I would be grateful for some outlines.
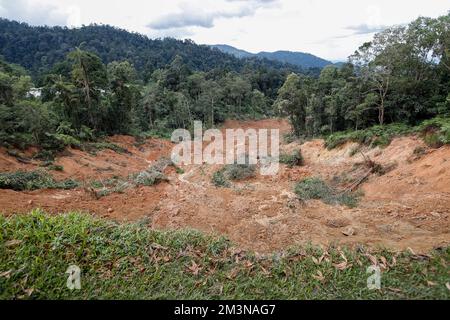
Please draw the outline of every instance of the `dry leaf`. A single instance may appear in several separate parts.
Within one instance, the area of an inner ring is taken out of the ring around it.
[[[5,244],[5,247],[12,247],[20,244],[24,241],[20,240],[9,240],[11,241],[7,241]]]
[[[375,256],[368,254],[366,254],[366,255],[372,264],[373,265],[377,266],[378,264],[377,258]]]
[[[8,279],[10,278],[12,270],[8,270],[10,271],[7,271],[0,273],[0,278],[4,277]]]
[[[312,259],[313,263],[317,265],[321,264],[320,263],[317,258],[316,259],[313,255]]]
[[[30,289],[25,289],[24,291],[28,296],[29,298],[31,296],[34,291],[34,288],[28,288]]]
[[[192,273],[194,275],[198,275],[199,273],[202,269],[200,266],[193,261],[190,263],[192,263],[190,267],[188,267],[188,271]]]
[[[446,284],[447,289],[450,290],[450,284],[448,281]]]
[[[346,261],[344,261],[338,264],[333,264],[334,267],[339,270],[345,270],[347,267],[348,266]]]
[[[313,278],[317,280],[322,282],[325,278],[320,270],[318,270],[316,275],[313,275]]]
[[[436,283],[431,281],[427,281],[427,285],[430,286],[436,286],[437,284]]]
[[[233,280],[234,280],[239,272],[239,269],[235,268],[234,269],[233,268],[227,276],[228,279]]]

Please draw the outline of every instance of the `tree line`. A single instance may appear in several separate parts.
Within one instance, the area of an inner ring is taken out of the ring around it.
[[[136,68],[133,62],[126,59],[110,61],[87,49],[85,43],[66,54],[64,58],[34,74],[23,67],[0,60],[0,140],[3,145],[23,148],[32,145],[40,146],[44,149],[59,150],[68,145],[76,146],[85,141],[91,141],[105,135],[122,134],[167,136],[175,128],[191,128],[193,120],[200,120],[210,128],[229,118],[255,118],[275,116],[288,116],[297,136],[321,136],[345,130],[357,130],[397,122],[414,125],[422,120],[450,113],[450,14],[435,19],[420,18],[406,26],[392,27],[376,35],[372,41],[361,46],[342,67],[326,66],[317,77],[287,69],[245,64],[240,68],[219,67],[217,61],[209,68],[193,68],[190,55],[175,55],[170,62],[155,68]]]
[[[421,17],[406,26],[395,26],[375,35],[373,41],[363,44],[348,60],[341,68],[330,66],[325,67],[317,79],[297,74],[290,74],[281,88],[274,106],[282,114],[289,116],[297,135],[313,136],[324,135],[349,129],[356,130],[376,125],[399,122],[412,125],[435,116],[450,114],[450,13],[435,19]]]
[[[171,63],[154,71],[146,83],[140,78],[134,66],[129,61],[115,61],[105,65],[98,55],[76,47],[64,60],[55,64],[49,71],[40,76],[40,86],[38,90],[34,89],[33,80],[23,67],[0,61],[0,121],[3,125],[0,129],[0,138],[4,145],[25,147],[31,145],[37,145],[49,149],[59,149],[68,145],[77,145],[84,141],[94,140],[101,136],[117,134],[127,134],[138,135],[147,134],[168,136],[174,128],[190,128],[194,120],[202,120],[206,126],[212,127],[228,118],[255,118],[273,115],[272,103],[287,74],[264,69],[246,70],[240,73],[216,68],[207,72],[191,70],[181,56],[176,56]]]

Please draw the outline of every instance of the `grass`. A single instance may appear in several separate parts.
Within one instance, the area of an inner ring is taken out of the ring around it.
[[[34,171],[26,171],[8,172],[0,173],[0,189],[11,189],[17,191],[29,191],[41,189],[65,189],[65,190],[77,188],[80,184],[76,181],[71,179],[62,181],[55,181],[53,177],[47,172],[43,170],[38,170]]]
[[[0,299],[449,299],[448,278],[449,248],[434,251],[428,255],[415,255],[410,252],[396,254],[383,250],[371,252],[361,247],[354,250],[336,247],[321,249],[310,246],[262,256],[236,250],[227,239],[208,236],[194,231],[176,231],[164,232],[148,229],[145,221],[132,224],[120,224],[77,213],[49,216],[37,210],[28,215],[0,216]],[[371,290],[367,289],[367,268],[376,262],[381,268],[381,290]],[[71,264],[81,268],[81,290],[69,290],[66,286],[67,276],[66,271]]]
[[[296,184],[294,191],[300,199],[304,201],[313,200],[321,200],[325,203],[330,204],[338,204],[345,205],[351,208],[356,207],[358,203],[360,194],[356,193],[347,192],[339,193],[334,190],[325,182],[319,178],[308,178]]]
[[[437,148],[450,143],[450,117],[436,117],[432,119],[424,121],[419,125],[414,127],[399,123],[395,123],[382,126],[378,125],[363,130],[338,132],[329,136],[326,140],[326,146],[328,149],[332,149],[342,145],[347,142],[356,142],[364,145],[377,146],[388,146],[394,137],[415,133],[423,136],[424,140],[430,147]]]

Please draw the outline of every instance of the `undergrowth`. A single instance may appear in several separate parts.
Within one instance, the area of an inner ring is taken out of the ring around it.
[[[319,178],[308,178],[300,182],[295,185],[294,192],[296,193],[300,200],[306,201],[311,200],[321,200],[325,203],[330,204],[338,204],[345,205],[349,207],[356,207],[359,201],[359,197],[362,195],[357,192],[339,192],[335,190],[325,182]]]
[[[76,213],[57,215],[47,215],[39,210],[27,215],[0,216],[0,299],[265,299],[269,300],[290,299],[449,299],[448,266],[450,259],[450,248],[443,248],[424,255],[416,255],[412,252],[396,253],[385,250],[372,251],[360,246],[356,249],[334,247],[324,248],[309,246],[290,249],[265,255],[260,255],[236,249],[227,239],[208,236],[195,231],[158,231],[147,227],[147,221],[121,224]],[[371,291],[367,286],[368,277],[367,268],[375,263],[381,269],[381,289]],[[67,283],[69,266],[79,266],[81,290],[68,290]]]
[[[65,190],[77,188],[80,184],[76,181],[71,179],[62,181],[55,181],[53,177],[47,172],[43,170],[38,170],[34,171],[26,171],[8,172],[0,173],[0,189],[11,189],[17,191],[29,191],[41,189],[65,189]]]
[[[328,149],[332,149],[342,145],[347,142],[356,142],[365,145],[369,145],[373,147],[378,146],[388,146],[394,137],[415,133],[423,137],[425,142],[431,147],[439,147],[450,143],[450,117],[436,117],[432,119],[424,121],[417,126],[409,126],[399,123],[390,124],[381,126],[379,125],[362,130],[338,132],[327,137],[325,145]]]

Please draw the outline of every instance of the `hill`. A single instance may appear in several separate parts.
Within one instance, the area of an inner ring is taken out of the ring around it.
[[[50,69],[57,62],[64,60],[67,53],[79,46],[84,50],[96,53],[102,59],[103,63],[109,63],[115,61],[127,60],[132,63],[142,76],[148,76],[156,69],[166,66],[178,55],[182,57],[185,64],[194,71],[207,71],[217,68],[231,70],[239,72],[246,68],[262,68],[303,72],[299,67],[275,61],[252,58],[242,60],[204,45],[198,45],[190,40],[182,41],[170,38],[160,39],[150,39],[144,35],[130,32],[107,25],[92,25],[74,29],[63,27],[31,26],[25,23],[21,23],[0,18],[0,54],[9,62],[23,66],[35,76]]]
[[[278,61],[278,62],[291,64],[305,69],[312,68],[322,68],[333,63],[329,61],[313,55],[308,53],[287,51],[265,52],[260,52],[256,54],[252,53],[227,45],[213,45],[210,47],[216,48],[225,53],[231,54],[238,58],[247,58],[251,57],[264,58],[273,61]]]

